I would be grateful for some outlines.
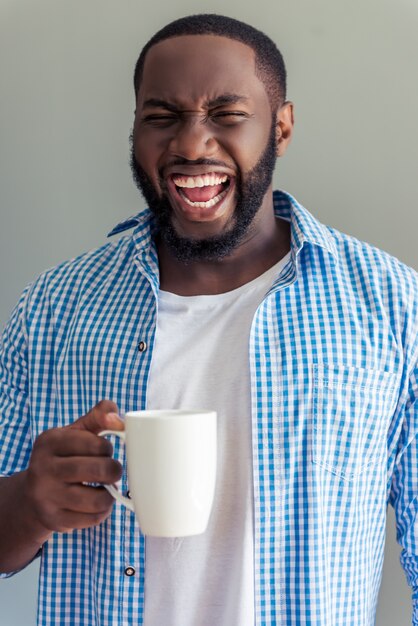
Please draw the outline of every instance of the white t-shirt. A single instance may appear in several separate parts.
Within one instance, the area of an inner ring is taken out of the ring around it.
[[[218,464],[214,505],[206,532],[201,535],[183,538],[146,538],[145,599],[144,626],[254,626],[253,511],[250,378],[248,348],[251,325],[256,310],[275,278],[290,258],[290,253],[276,265],[256,279],[237,289],[223,294],[186,297],[159,291],[159,310],[155,343],[148,387],[147,409],[212,409],[218,412]]]

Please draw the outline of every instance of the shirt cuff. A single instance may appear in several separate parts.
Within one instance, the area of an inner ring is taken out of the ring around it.
[[[39,558],[42,552],[42,548],[41,547],[38,551],[30,561],[20,569],[11,572],[3,573],[5,572],[0,572],[0,579],[5,579],[9,578],[22,571],[32,563],[35,559]],[[418,626],[418,622],[417,621],[417,626]]]

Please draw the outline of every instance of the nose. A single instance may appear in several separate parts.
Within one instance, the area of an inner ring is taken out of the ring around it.
[[[217,150],[217,143],[216,139],[211,132],[205,120],[202,116],[193,114],[186,117],[179,122],[174,131],[174,134],[171,139],[169,148],[170,152],[173,156],[180,157],[189,160],[197,160],[199,159],[213,157]]]

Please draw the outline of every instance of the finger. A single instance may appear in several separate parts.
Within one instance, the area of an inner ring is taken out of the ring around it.
[[[123,468],[119,462],[109,457],[75,457],[57,458],[54,465],[55,469],[55,477],[60,481],[71,484],[88,482],[93,483],[112,484],[120,480],[123,472]]]
[[[52,429],[41,434],[37,439],[34,448],[35,455],[43,455],[52,453],[57,456],[63,457],[72,456],[112,456],[113,452],[113,446],[109,441],[90,432],[81,430],[64,427],[60,428]]]
[[[81,485],[70,485],[65,491],[65,502],[62,507],[64,510],[69,511],[88,514],[99,514],[107,512],[112,506],[114,499],[104,487],[93,487]]]
[[[106,511],[98,513],[83,513],[66,510],[62,510],[53,524],[53,530],[63,533],[90,527],[100,524],[110,515],[113,507],[113,503]]]
[[[96,434],[103,430],[124,430],[124,423],[118,414],[118,408],[116,404],[108,400],[102,400],[85,415],[66,428],[73,429],[86,430]]]

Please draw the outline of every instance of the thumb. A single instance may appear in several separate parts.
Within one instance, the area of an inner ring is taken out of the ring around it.
[[[80,418],[73,423],[68,428],[88,431],[96,434],[103,430],[124,430],[124,423],[118,414],[118,408],[116,404],[108,400],[103,400],[94,407],[84,416]]]

